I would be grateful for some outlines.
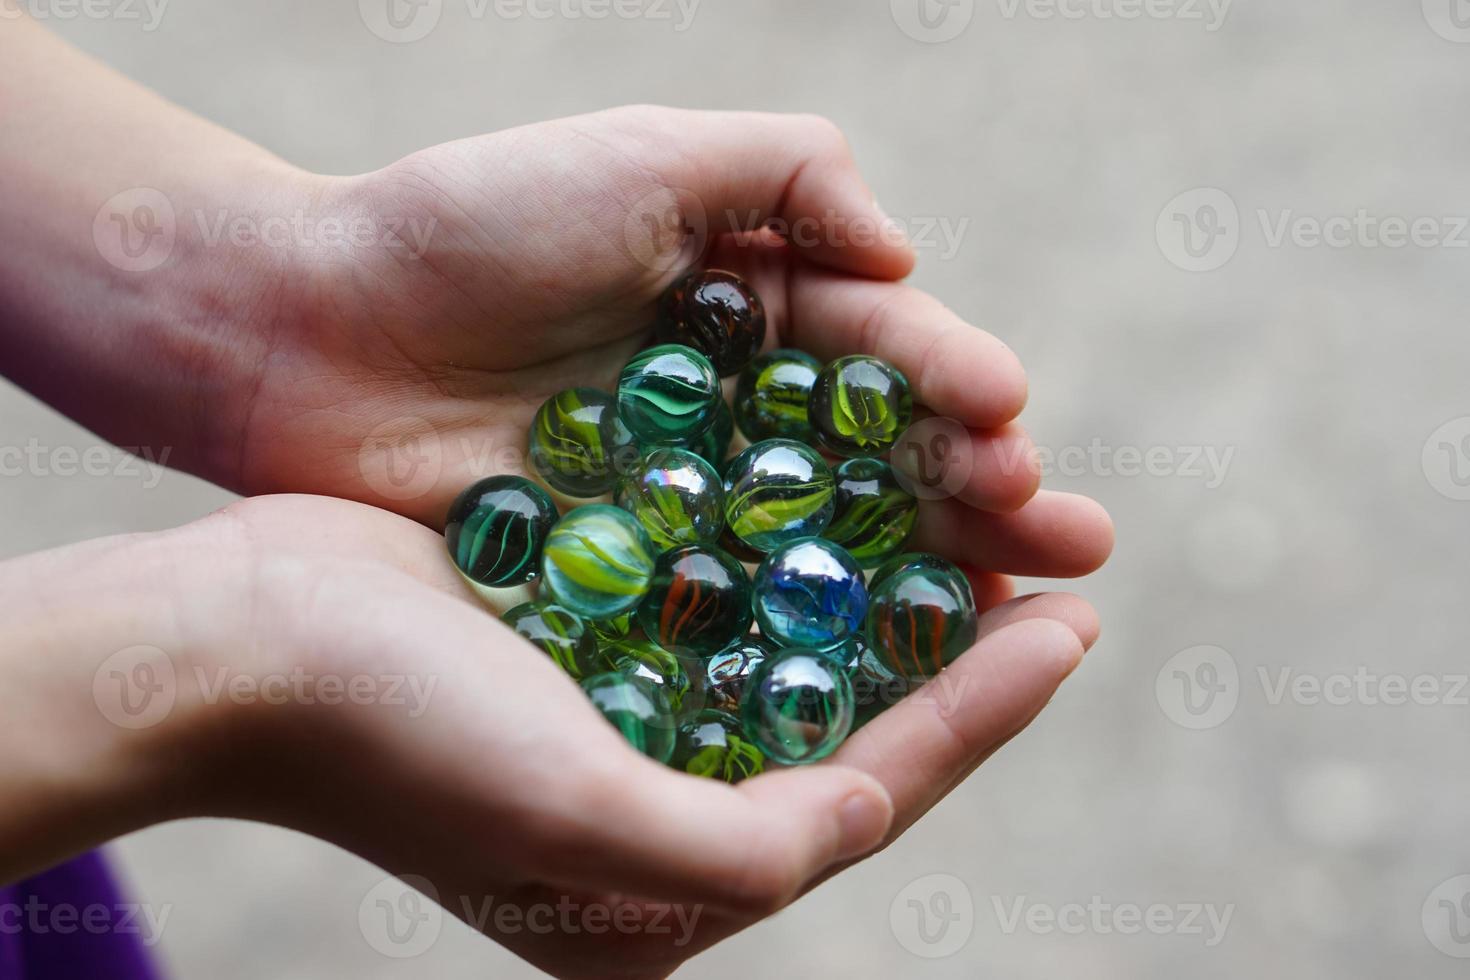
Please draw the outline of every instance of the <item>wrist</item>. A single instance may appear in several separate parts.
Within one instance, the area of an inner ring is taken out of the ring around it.
[[[211,705],[196,681],[225,650],[219,638],[235,627],[223,597],[241,564],[190,527],[182,531],[108,539],[0,564],[0,612],[7,624],[7,639],[0,660],[8,682],[0,690],[0,735],[8,749],[0,763],[0,881],[9,880],[143,826],[212,810],[210,785],[220,774],[214,757],[233,740],[240,723],[228,701]]]

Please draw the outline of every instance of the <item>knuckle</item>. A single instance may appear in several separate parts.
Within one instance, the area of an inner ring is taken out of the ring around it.
[[[782,849],[773,847],[764,847],[749,854],[740,874],[731,884],[728,897],[733,906],[763,916],[773,914],[788,905],[802,884],[796,869],[797,862]]]

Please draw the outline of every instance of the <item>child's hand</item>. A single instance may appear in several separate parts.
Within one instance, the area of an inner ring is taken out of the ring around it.
[[[558,976],[603,976],[614,961],[630,976],[662,976],[697,951],[781,908],[815,883],[896,836],[1038,712],[1096,634],[1091,612],[1080,601],[1052,595],[986,612],[980,642],[928,690],[888,710],[821,766],[765,774],[736,788],[675,772],[635,753],[550,660],[474,604],[433,531],[384,511],[322,497],[252,499],[176,532],[90,544],[0,565],[0,611],[10,626],[0,663],[10,679],[0,697],[0,735],[13,749],[0,773],[0,881],[135,828],[175,818],[208,815],[253,818],[303,830],[354,851],[392,873],[427,878],[449,912],[472,919],[487,906],[619,906],[629,899],[682,903],[693,934],[634,928],[603,933],[505,928],[494,915],[482,924],[496,940]],[[158,717],[118,715],[114,695],[151,710],[138,691],[118,692],[113,681],[138,675],[113,652],[155,649],[147,677],[172,710]]]
[[[237,462],[225,481],[246,493],[301,491],[361,500],[439,527],[450,499],[469,483],[491,472],[523,472],[527,430],[540,402],[567,386],[611,387],[622,364],[647,336],[656,299],[707,237],[711,263],[747,277],[766,300],[771,326],[766,346],[797,346],[825,359],[865,351],[890,360],[912,380],[917,402],[969,430],[971,473],[950,499],[925,503],[916,545],[983,571],[1057,577],[1084,574],[1099,565],[1111,547],[1111,529],[1100,507],[1077,496],[1037,493],[1038,476],[1028,435],[1014,420],[1026,401],[1026,378],[1014,354],[996,338],[965,323],[931,297],[894,281],[910,271],[912,252],[889,232],[839,133],[829,122],[808,117],[693,112],[636,107],[548,123],[431,148],[368,176],[310,180],[313,208],[364,226],[401,229],[397,247],[297,250],[271,287],[275,300],[215,417],[213,457]],[[794,246],[767,232],[731,231],[773,220],[793,230]],[[421,255],[409,230],[428,234]]]

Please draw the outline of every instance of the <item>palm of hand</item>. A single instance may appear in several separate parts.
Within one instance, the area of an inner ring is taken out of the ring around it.
[[[336,843],[429,891],[444,907],[544,969],[563,977],[662,977],[694,954],[759,920],[905,829],[1038,711],[1096,633],[1090,612],[1079,600],[1055,595],[1004,603],[983,616],[980,641],[928,698],[905,700],[862,730],[824,765],[767,773],[736,787],[683,775],[635,754],[550,661],[481,609],[445,558],[441,536],[413,521],[353,503],[303,495],[248,499],[200,526],[214,529],[211,554],[244,540],[253,556],[249,594],[264,633],[249,644],[282,659],[266,666],[318,678],[408,680],[373,701],[315,702],[251,714],[249,738],[228,741],[238,753],[209,767],[220,783],[199,811],[278,822]],[[846,810],[856,797],[869,807],[853,824]],[[511,920],[492,913],[507,906],[517,913]]]

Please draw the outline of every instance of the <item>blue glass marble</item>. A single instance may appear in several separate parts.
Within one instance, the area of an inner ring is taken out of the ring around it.
[[[868,594],[860,566],[843,547],[819,538],[805,538],[782,546],[768,556],[755,573],[754,611],[762,634],[780,645],[825,650],[843,643],[860,631],[868,609]]]

